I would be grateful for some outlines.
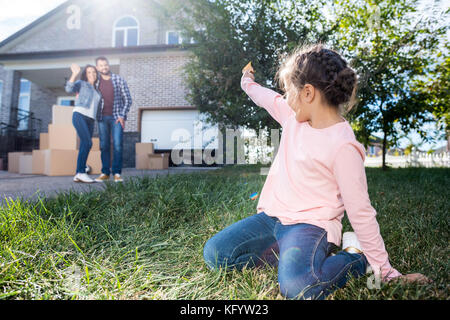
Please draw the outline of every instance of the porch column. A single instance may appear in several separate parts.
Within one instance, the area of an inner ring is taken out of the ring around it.
[[[3,84],[3,92],[1,104],[0,109],[0,122],[5,123],[9,125],[17,126],[17,112],[11,109],[17,109],[19,101],[20,85],[21,73],[17,71],[13,70],[6,70],[6,73]]]

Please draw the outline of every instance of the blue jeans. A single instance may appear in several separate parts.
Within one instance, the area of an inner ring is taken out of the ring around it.
[[[86,173],[86,164],[90,151],[92,147],[92,137],[94,128],[95,120],[86,116],[85,116],[77,112],[73,112],[72,122],[75,128],[80,139],[80,144],[77,162],[77,173]]]
[[[208,240],[204,247],[204,258],[207,265],[214,270],[221,268],[228,270],[233,269],[240,270],[244,267],[257,267],[266,264],[276,266],[278,263],[278,278],[281,294],[290,299],[296,298],[301,299],[323,299],[337,289],[343,287],[351,276],[358,277],[365,274],[368,261],[363,254],[353,254],[342,251],[331,257],[331,253],[335,245],[327,241],[327,232],[322,228],[308,224],[282,225],[277,218],[267,216],[264,212],[237,222],[223,230]]]
[[[113,116],[103,116],[101,121],[99,121],[99,129],[100,143],[102,166],[102,173],[107,175],[111,175],[111,133],[113,138],[113,154],[112,171],[113,175],[122,173],[123,154],[123,129],[120,123],[116,123],[116,121]]]

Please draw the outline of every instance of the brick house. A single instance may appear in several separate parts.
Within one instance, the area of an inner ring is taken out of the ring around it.
[[[208,126],[202,120],[198,110],[185,99],[187,91],[183,83],[182,68],[189,56],[189,51],[180,45],[182,40],[177,32],[168,26],[157,17],[151,1],[141,0],[111,0],[107,1],[89,0],[69,0],[0,43],[0,124],[26,129],[29,124],[18,115],[18,111],[32,113],[34,117],[40,120],[40,132],[45,132],[51,120],[51,107],[56,104],[61,105],[72,105],[75,98],[64,91],[64,86],[71,73],[69,68],[72,63],[77,63],[81,66],[95,63],[95,58],[102,55],[108,57],[113,72],[120,74],[128,83],[133,99],[133,103],[126,125],[124,143],[124,167],[134,167],[134,155],[134,147],[136,142],[154,142],[156,152],[166,152],[174,148],[181,140],[178,136],[174,138],[173,134],[178,128],[193,139],[195,129],[194,124]]]
[[[379,138],[375,136],[371,135],[369,138],[369,144],[367,147],[366,152],[366,156],[373,157],[380,156],[382,153],[382,139]]]
[[[366,156],[371,157],[375,157],[382,156],[383,139],[380,138],[372,135],[369,138],[369,143],[366,149]],[[404,154],[404,149],[400,148],[390,148],[387,150],[387,154],[390,155],[396,156],[400,156]]]

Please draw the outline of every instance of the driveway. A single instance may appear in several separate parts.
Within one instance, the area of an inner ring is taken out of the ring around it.
[[[4,204],[6,198],[11,198],[15,200],[21,198],[25,200],[32,199],[36,199],[39,197],[50,197],[64,191],[88,192],[94,189],[103,189],[103,183],[85,184],[73,183],[73,176],[65,177],[52,177],[37,175],[23,175],[11,173],[4,171],[0,171],[0,204]],[[219,169],[219,167],[172,167],[167,170],[150,170],[124,169],[122,175],[126,183],[128,177],[155,177],[161,175],[183,174],[190,173],[205,172]],[[90,177],[97,177],[93,175]]]

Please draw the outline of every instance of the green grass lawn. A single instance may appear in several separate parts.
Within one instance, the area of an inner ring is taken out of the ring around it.
[[[0,298],[7,299],[277,299],[283,299],[278,290],[276,269],[270,268],[237,272],[210,272],[204,264],[202,256],[203,245],[211,236],[232,223],[255,213],[256,202],[249,199],[250,194],[261,191],[266,177],[259,175],[259,166],[235,166],[207,173],[151,178],[134,178],[122,185],[108,184],[106,190],[83,194],[67,193],[52,199],[30,202],[16,201],[0,208]],[[327,298],[330,299],[449,299],[449,265],[448,261],[450,178],[450,169],[439,168],[427,169],[418,168],[381,170],[377,168],[366,168],[371,201],[378,214],[377,218],[393,266],[403,273],[420,271],[435,281],[429,285],[391,283],[382,285],[380,290],[367,288],[368,276],[350,281],[346,287]],[[351,229],[348,220],[344,218],[344,232]]]

